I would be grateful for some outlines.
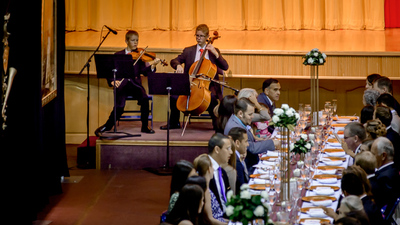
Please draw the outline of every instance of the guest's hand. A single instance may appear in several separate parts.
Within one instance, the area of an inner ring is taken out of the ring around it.
[[[336,214],[332,208],[329,208],[324,206],[320,206],[324,211],[325,214],[330,217],[334,219],[335,220],[338,215]]]
[[[111,85],[116,87],[117,88],[120,86],[121,82],[120,80],[116,80],[114,85],[114,81],[111,81]]]
[[[346,142],[342,141],[342,147],[345,152],[345,153],[354,158],[355,157],[355,153],[353,151],[349,149]]]
[[[281,141],[279,140],[273,140],[274,144],[276,150],[280,149],[281,143]]]

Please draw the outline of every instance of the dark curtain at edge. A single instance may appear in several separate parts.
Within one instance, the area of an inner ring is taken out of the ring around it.
[[[8,102],[7,115],[7,129],[0,138],[0,143],[3,161],[4,183],[3,203],[6,207],[3,218],[12,220],[12,224],[31,224],[38,214],[48,203],[51,195],[62,193],[60,176],[69,176],[66,157],[65,139],[64,88],[65,11],[65,0],[57,0],[58,10],[58,25],[57,38],[58,42],[57,79],[57,97],[43,107],[41,100],[41,1],[10,0],[1,0],[1,24],[3,24],[3,16],[7,10],[11,15],[8,30],[11,34],[9,38],[10,53],[9,60],[9,66],[18,69],[14,80]],[[3,30],[0,35],[3,37]]]
[[[400,1],[396,0],[385,0],[385,27],[388,28],[396,28],[400,27]]]

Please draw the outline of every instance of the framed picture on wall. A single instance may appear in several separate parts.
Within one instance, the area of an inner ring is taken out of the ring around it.
[[[42,0],[42,18],[41,37],[42,53],[41,51],[42,61],[41,80],[42,102],[42,106],[47,104],[57,96],[57,61],[56,59],[57,55],[56,50],[56,34],[57,16],[56,14],[57,10],[56,0]]]

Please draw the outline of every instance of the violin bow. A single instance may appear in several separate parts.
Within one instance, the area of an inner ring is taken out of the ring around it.
[[[135,66],[138,61],[143,55],[146,51],[146,50],[148,47],[147,45],[146,48],[144,48],[141,52],[139,56],[134,63],[133,66]]]

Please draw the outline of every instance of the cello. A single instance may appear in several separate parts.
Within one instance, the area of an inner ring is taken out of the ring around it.
[[[211,100],[211,92],[208,88],[211,81],[217,73],[217,66],[209,60],[204,57],[208,51],[206,48],[201,55],[200,59],[191,65],[189,71],[191,82],[190,95],[188,96],[182,95],[178,97],[176,105],[178,110],[179,110],[186,114],[193,115],[199,115],[203,112],[209,107]],[[215,40],[219,38],[217,31],[214,31],[213,36],[207,40],[207,45],[211,43]],[[207,77],[211,80],[201,78],[198,78],[199,75]]]

